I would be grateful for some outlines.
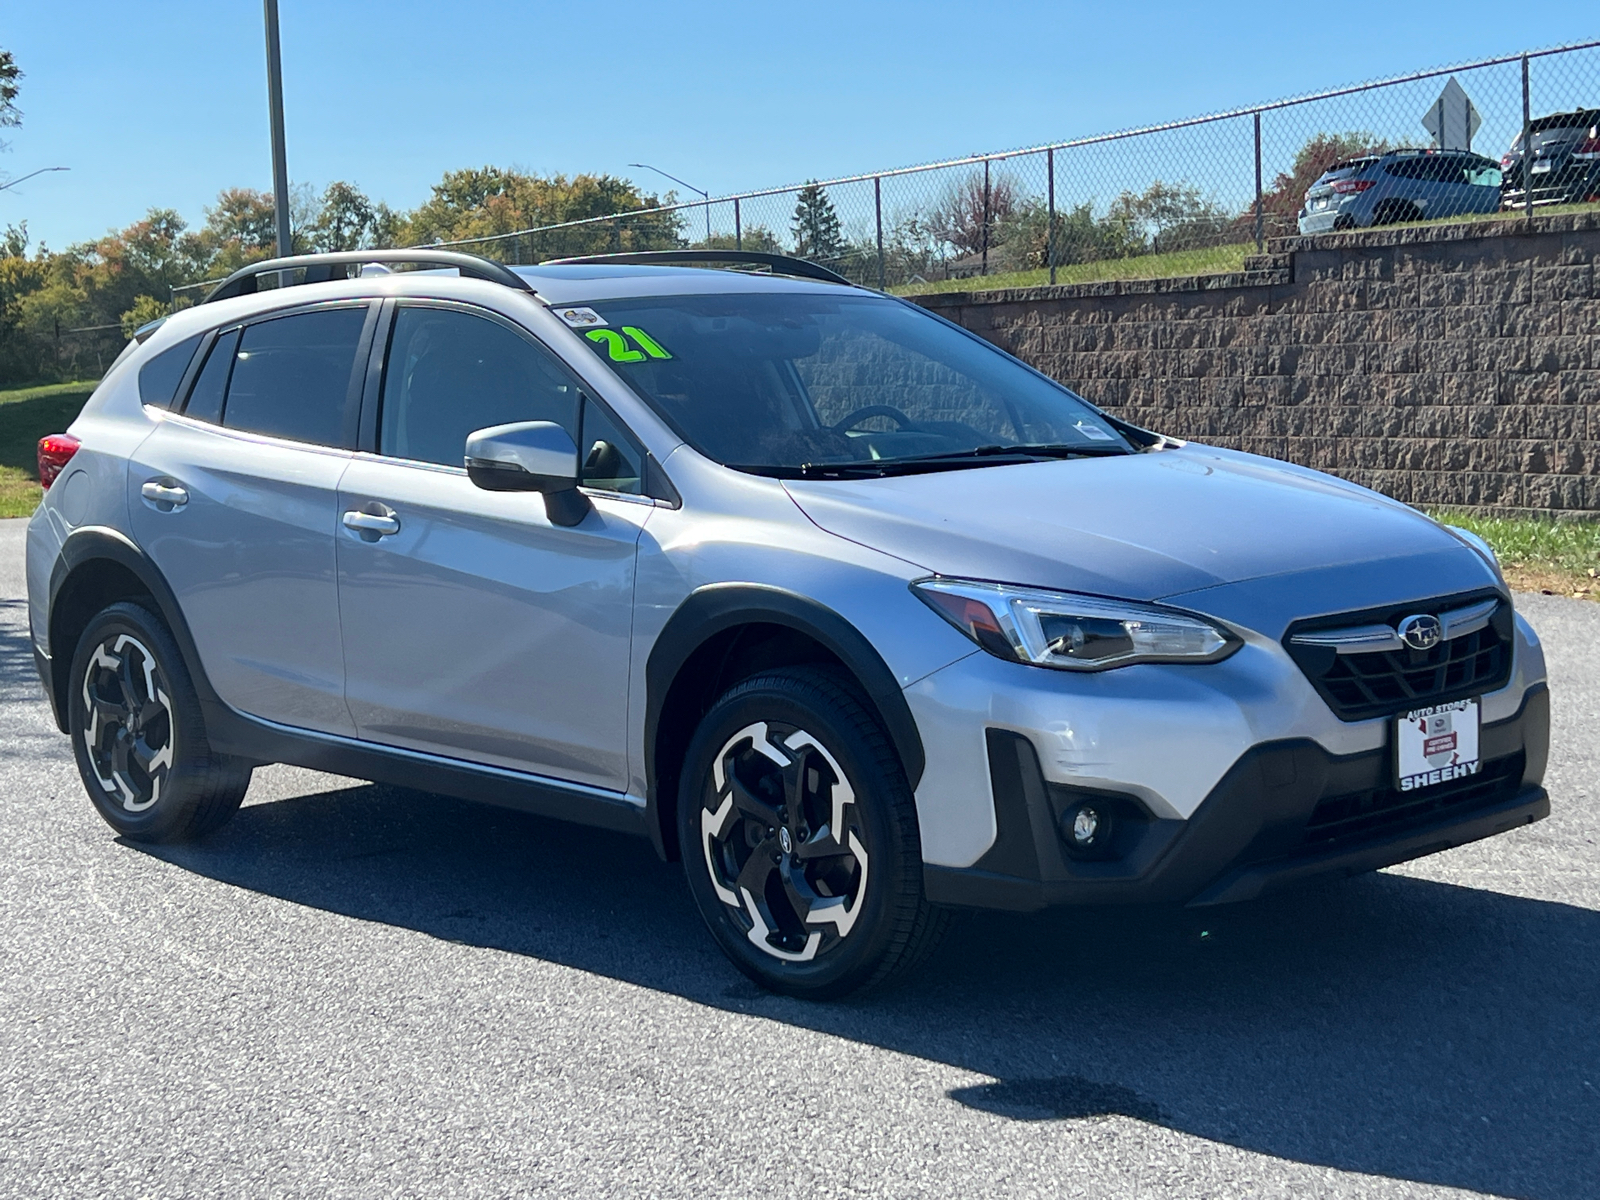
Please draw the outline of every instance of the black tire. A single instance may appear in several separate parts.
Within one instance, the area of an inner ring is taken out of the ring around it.
[[[1423,213],[1409,201],[1395,200],[1380,202],[1374,213],[1373,226],[1382,226],[1423,221]]]
[[[919,964],[944,933],[950,914],[929,904],[923,893],[919,833],[912,793],[890,740],[847,675],[809,666],[768,672],[741,682],[722,696],[701,722],[687,751],[677,802],[680,844],[692,894],[710,930],[733,964],[763,988],[804,998],[827,999],[900,980]]]
[[[181,653],[163,622],[140,604],[120,601],[93,617],[80,639],[69,668],[68,728],[80,774],[99,815],[119,834],[139,842],[175,842],[195,839],[223,825],[237,811],[251,780],[250,764],[214,753],[207,740],[198,699]]]
[[[1333,231],[1338,232],[1349,231],[1355,228],[1355,223],[1354,218],[1348,215],[1342,214],[1335,218],[1333,225]]]

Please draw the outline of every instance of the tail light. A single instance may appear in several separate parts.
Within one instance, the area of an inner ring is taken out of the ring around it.
[[[1374,186],[1376,181],[1365,179],[1347,179],[1336,181],[1331,185],[1334,192],[1342,194],[1353,194],[1363,192]]]
[[[45,489],[49,488],[80,447],[80,440],[68,434],[52,434],[40,439],[37,452],[38,473],[41,486]]]
[[[1501,169],[1509,169],[1514,160],[1512,155],[1506,154],[1500,161]]]
[[[1572,154],[1571,158],[1589,161],[1600,159],[1600,127],[1592,127],[1586,140],[1579,144]]]

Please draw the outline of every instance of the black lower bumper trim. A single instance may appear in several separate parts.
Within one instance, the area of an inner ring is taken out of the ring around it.
[[[1550,810],[1542,785],[1548,752],[1549,695],[1542,684],[1528,690],[1515,716],[1483,726],[1480,734],[1481,776],[1430,789],[1425,803],[1414,793],[1394,792],[1390,749],[1336,757],[1306,738],[1263,744],[1243,754],[1187,821],[1146,819],[1127,822],[1125,843],[1113,861],[1077,861],[1068,856],[1054,830],[1075,791],[1045,782],[1031,743],[1017,735],[991,733],[989,745],[997,831],[994,849],[971,868],[925,867],[924,882],[929,900],[948,905],[1028,911],[1063,905],[1154,903],[1207,905],[1241,901],[1318,877],[1357,874],[1448,849],[1542,819]]]
[[[1550,815],[1550,802],[1543,787],[1532,787],[1489,809],[1479,809],[1465,819],[1447,820],[1409,832],[1406,836],[1380,840],[1369,844],[1315,855],[1235,868],[1189,902],[1190,908],[1243,901],[1318,878],[1356,875],[1433,854],[1536,822]]]

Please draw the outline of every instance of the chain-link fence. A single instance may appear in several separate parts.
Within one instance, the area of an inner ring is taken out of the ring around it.
[[[867,286],[903,291],[992,286],[1160,277],[1237,270],[1272,237],[1426,220],[1458,220],[1600,203],[1600,40],[1440,68],[1234,111],[1036,147],[655,207],[459,240],[432,242],[517,265],[581,255],[682,248],[762,250],[806,257]],[[173,289],[175,307],[197,300],[215,280]]]
[[[1423,220],[1458,219],[1600,200],[1600,40],[1443,68],[1220,114],[1045,146],[727,196],[440,244],[518,264],[583,254],[689,247],[778,251],[808,258],[869,286],[902,290],[967,286],[956,281],[996,275],[1015,285],[1175,275],[1242,269],[1246,256],[1277,235]],[[1525,188],[1522,144],[1531,130],[1534,154]]]

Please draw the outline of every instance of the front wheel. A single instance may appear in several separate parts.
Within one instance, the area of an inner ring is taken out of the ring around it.
[[[692,894],[713,935],[736,966],[764,988],[799,996],[826,999],[891,981],[907,973],[930,951],[945,927],[947,914],[928,905],[922,890],[920,846],[914,802],[902,768],[887,736],[847,677],[814,667],[758,675],[731,688],[703,719],[688,749],[678,802],[680,844]]]
[[[69,671],[68,725],[77,764],[87,791],[101,817],[120,834],[136,841],[167,842],[194,839],[226,822],[239,807],[251,778],[250,764],[215,754],[207,741],[198,699],[181,655],[169,631],[155,615],[139,604],[123,602],[111,605],[92,619],[81,637]]]

